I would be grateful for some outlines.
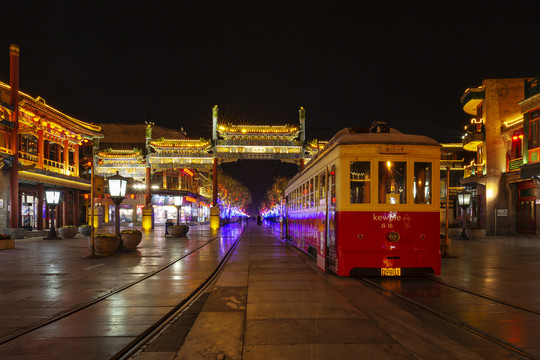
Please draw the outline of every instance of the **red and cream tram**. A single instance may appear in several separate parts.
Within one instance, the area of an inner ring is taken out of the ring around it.
[[[403,134],[394,129],[387,129],[384,123],[376,123],[370,128],[363,129],[347,128],[337,133],[328,144],[302,171],[289,181],[285,191],[286,203],[286,216],[285,236],[293,245],[317,258],[317,265],[322,271],[330,270],[338,275],[395,276],[422,273],[440,274],[441,260],[440,253],[439,180],[440,145],[437,141],[422,135]]]

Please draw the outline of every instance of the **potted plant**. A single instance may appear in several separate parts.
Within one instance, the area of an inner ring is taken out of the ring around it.
[[[58,234],[63,238],[74,238],[78,231],[77,227],[73,225],[64,225],[66,226],[61,226],[58,230]]]
[[[120,238],[116,234],[110,233],[95,233],[94,235],[95,255],[110,255],[116,251],[120,244]],[[90,243],[90,238],[89,241]]]
[[[124,243],[125,248],[135,249],[140,243],[142,239],[142,234],[140,230],[134,229],[130,229],[128,230],[122,230],[120,234],[121,238]]]
[[[184,236],[188,233],[189,229],[189,226],[184,224],[180,225],[176,225],[170,226],[168,228],[169,235],[172,237],[179,237]]]
[[[78,229],[81,234],[81,235],[86,236],[90,236],[91,234],[91,225],[87,224],[86,224],[79,226],[79,228]]]

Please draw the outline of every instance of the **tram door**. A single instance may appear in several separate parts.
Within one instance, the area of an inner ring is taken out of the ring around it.
[[[317,191],[316,202],[316,213],[317,239],[318,243],[317,248],[317,266],[324,272],[326,272],[327,264],[327,218],[328,212],[327,203],[327,195],[328,191],[327,184],[327,171],[324,170],[316,176],[315,189]]]
[[[336,222],[335,218],[336,202],[336,166],[332,165],[328,171],[327,180],[327,192],[326,231],[326,244],[325,249],[326,253],[327,265],[330,270],[337,272],[336,236]]]
[[[536,187],[533,181],[526,181],[528,182],[519,183],[518,188],[518,217],[517,232],[524,233],[536,233],[536,214],[535,210],[536,196]]]

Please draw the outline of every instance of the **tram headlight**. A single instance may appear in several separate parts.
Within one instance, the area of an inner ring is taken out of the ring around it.
[[[388,232],[386,236],[389,241],[392,242],[396,242],[400,240],[400,235],[396,232]]]

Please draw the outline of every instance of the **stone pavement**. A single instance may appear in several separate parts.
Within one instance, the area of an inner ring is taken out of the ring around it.
[[[276,238],[268,228],[250,224],[228,263],[179,350],[169,347],[163,352],[158,340],[136,359],[143,360],[160,359],[357,359],[520,359],[515,354],[451,324],[431,314],[423,314],[422,320],[397,302],[352,279],[319,273],[311,259]]]

